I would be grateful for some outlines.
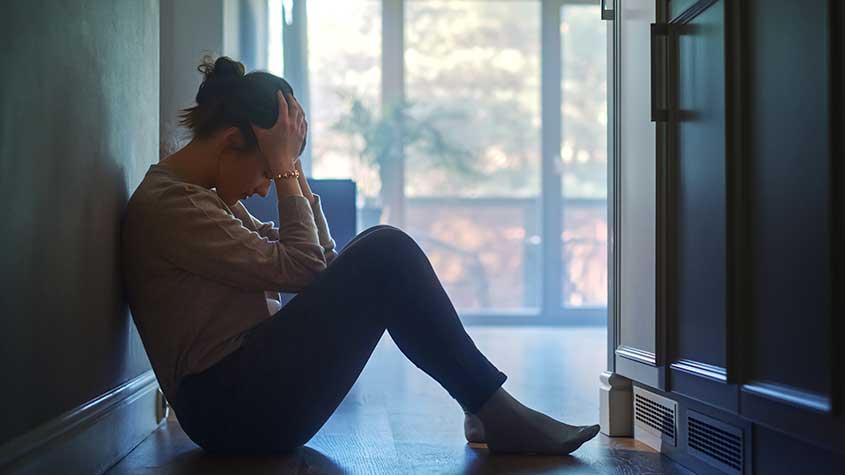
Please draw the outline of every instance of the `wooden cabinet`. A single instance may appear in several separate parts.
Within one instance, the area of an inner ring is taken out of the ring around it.
[[[746,473],[780,473],[776,461],[788,464],[845,453],[845,419],[842,414],[845,391],[845,351],[843,347],[843,261],[845,209],[843,202],[843,137],[844,2],[836,0],[660,0],[656,1],[616,0],[613,27],[615,244],[614,335],[616,372],[634,380],[636,385],[677,401],[680,411],[700,411],[737,429],[747,452],[740,469]],[[679,436],[668,451],[689,462],[691,437],[684,413],[676,417]]]

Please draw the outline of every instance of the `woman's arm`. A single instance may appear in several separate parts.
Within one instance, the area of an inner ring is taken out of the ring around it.
[[[300,187],[303,194],[309,201],[313,206],[315,202],[314,196],[311,190],[306,177],[302,169],[301,160],[297,159],[295,163],[295,167],[300,173],[298,178]]]
[[[311,206],[314,223],[317,229],[318,240],[324,252],[325,259],[327,266],[338,254],[335,240],[332,238],[328,224],[323,212],[321,202],[321,198],[318,194],[314,194],[310,188],[305,177],[301,170],[301,165],[298,159],[295,167],[300,170],[299,185],[303,196],[307,199]],[[251,228],[256,230],[260,235],[272,240],[279,240],[279,228],[275,226],[273,222],[263,222],[251,214],[245,207],[242,202],[238,201],[232,210],[240,220],[247,220],[252,224]]]
[[[314,194],[311,190],[304,172],[302,171],[301,160],[297,159],[295,163],[296,169],[300,172],[299,177],[299,182],[302,193],[308,200],[311,205],[314,217],[314,220],[318,230],[318,235],[319,241],[324,250],[327,266],[338,254],[336,250],[336,243],[330,234],[328,224],[323,213],[319,195]]]
[[[227,207],[214,192],[202,191],[186,186],[172,187],[160,195],[158,205],[150,215],[150,237],[156,241],[163,256],[177,266],[198,275],[236,287],[252,290],[280,290],[286,292],[297,292],[308,284],[327,266],[313,219],[313,211],[304,196],[294,194],[279,197],[280,226],[277,239],[270,239],[244,226],[242,221],[226,211]]]

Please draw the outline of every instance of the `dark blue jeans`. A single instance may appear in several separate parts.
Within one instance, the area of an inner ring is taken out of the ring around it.
[[[386,225],[378,225],[361,232],[344,248],[333,262],[278,312],[249,331],[241,347],[205,371],[185,377],[180,384],[175,410],[182,427],[194,442],[210,452],[286,452],[305,444],[324,425],[354,384],[386,329],[405,356],[444,387],[450,395],[471,412],[475,412],[508,379],[479,350],[464,329],[452,304],[424,253],[413,239],[400,229]]]

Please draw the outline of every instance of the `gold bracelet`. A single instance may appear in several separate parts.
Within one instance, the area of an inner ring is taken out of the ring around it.
[[[275,176],[274,175],[274,180],[279,180],[277,179],[296,177],[297,179],[300,175],[300,171],[296,169],[292,169],[283,173],[280,173]]]

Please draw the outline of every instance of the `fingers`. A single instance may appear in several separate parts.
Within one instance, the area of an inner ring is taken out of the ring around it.
[[[289,116],[289,110],[287,102],[281,90],[277,90],[276,94],[278,102],[278,115],[276,123],[274,126],[285,125]]]
[[[306,123],[304,112],[301,106],[293,95],[290,95],[291,101],[291,120],[297,133],[300,137],[304,137],[307,129],[307,121]]]
[[[291,93],[290,97],[292,102],[291,113],[291,122],[298,125],[300,118],[304,118],[304,112],[301,106],[293,95]]]
[[[287,127],[289,124],[293,124],[295,129],[300,129],[304,120],[304,113],[298,102],[293,95],[289,95],[292,101],[290,107],[281,89],[276,91],[278,107],[278,114],[276,122],[271,129],[278,129]],[[260,130],[264,130],[257,127],[253,124],[250,124],[253,131],[257,136],[261,133]]]

